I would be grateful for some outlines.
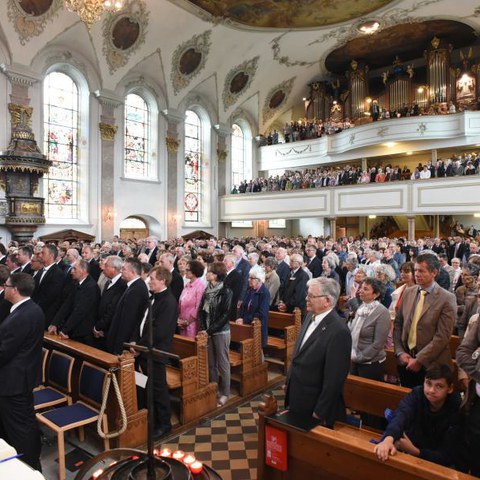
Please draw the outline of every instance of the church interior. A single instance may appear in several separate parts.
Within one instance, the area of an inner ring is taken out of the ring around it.
[[[480,228],[480,42],[480,7],[470,0],[262,0],[2,0],[0,10],[0,242],[61,241],[112,242],[114,237],[134,242],[152,235],[165,242],[200,231],[208,238],[340,237],[448,237]],[[278,426],[267,417],[273,402],[283,407],[283,385],[301,322],[299,311],[271,321],[282,331],[268,366],[262,354],[260,326],[232,329],[239,346],[230,353],[234,383],[232,400],[219,407],[205,368],[208,348],[198,340],[174,344],[177,366],[166,378],[172,391],[173,432],[149,453],[159,459],[162,450],[170,460],[173,453],[195,454],[204,464],[202,474],[188,469],[159,478],[263,480],[309,477],[322,479],[369,478],[474,478],[433,464],[396,459],[383,469],[352,432],[321,432],[315,442],[303,430],[288,429],[290,450],[288,469],[264,462],[266,437]],[[111,448],[147,450],[147,409],[138,407],[133,360],[73,345],[69,352],[117,377],[122,409],[112,386],[107,407],[109,430],[124,430],[108,442],[96,435],[95,427],[86,429],[86,441],[67,435],[63,451],[50,432],[43,440],[43,476],[48,479],[135,478],[103,474],[107,460],[91,464],[91,458]],[[346,393],[349,408],[383,416],[383,402],[397,402],[403,387],[378,392],[349,378]],[[54,351],[67,353],[60,339],[46,336],[44,362],[50,364]],[[332,467],[317,474],[315,461],[303,464],[302,456],[331,458]],[[81,391],[81,370],[76,361],[69,366],[76,380],[69,388]],[[265,405],[262,393],[272,395]],[[121,455],[107,461],[123,462]]]

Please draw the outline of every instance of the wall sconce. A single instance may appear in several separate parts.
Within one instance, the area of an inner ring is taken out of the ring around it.
[[[424,85],[422,85],[418,87],[417,90],[418,93],[421,94],[425,92],[426,93],[428,93],[428,86]]]
[[[116,212],[111,208],[110,207],[106,207],[104,210],[103,219],[104,222],[112,222],[116,216]]]

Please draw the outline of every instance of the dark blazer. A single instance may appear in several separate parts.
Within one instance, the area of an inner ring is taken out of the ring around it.
[[[311,259],[307,257],[307,263],[306,265],[312,274],[312,277],[315,278],[319,277],[322,273],[323,270],[321,262],[319,258],[315,256]]]
[[[155,247],[149,260],[150,265],[155,266],[155,264],[157,260],[157,256],[159,251],[158,247]],[[144,252],[148,255],[150,253]]]
[[[281,261],[278,265],[276,272],[280,279],[280,288],[281,290],[285,286],[290,275],[290,268],[288,264],[284,261]]]
[[[45,274],[41,283],[40,284],[41,273],[39,272],[35,277],[35,290],[32,298],[42,309],[45,315],[45,328],[47,328],[52,322],[60,306],[62,299],[62,291],[65,279],[64,274],[56,264],[53,264]]]
[[[42,372],[42,353],[43,335],[45,323],[44,314],[39,306],[35,304],[31,299],[16,308],[0,325],[0,383],[1,387],[0,396],[11,396],[29,393],[41,382]]]
[[[248,285],[248,278],[249,272],[251,267],[248,261],[244,258],[242,258],[235,268],[240,274],[242,279],[242,284],[241,282],[242,288],[240,294],[240,300],[241,298],[242,300],[245,295]]]
[[[172,273],[172,280],[170,285],[170,289],[177,302],[178,302],[179,299],[184,287],[184,284],[182,276],[174,269],[171,273]]]
[[[67,335],[72,339],[82,341],[89,339],[98,314],[98,307],[100,296],[99,288],[94,279],[89,274],[81,285],[76,282],[67,299],[63,302],[52,323],[60,331]]]
[[[29,261],[28,263],[21,267],[20,272],[25,273],[32,275],[33,275],[33,271],[31,267],[31,263]]]
[[[4,293],[6,293],[3,291],[1,292],[0,293],[0,323],[6,318],[7,318],[10,313],[10,310],[12,305],[9,301],[5,299]]]
[[[223,282],[225,286],[229,287],[232,292],[232,303],[230,312],[230,316],[229,320],[233,321],[237,319],[237,308],[238,302],[241,298],[240,297],[242,289],[242,278],[240,273],[234,268],[225,278]]]
[[[148,290],[144,281],[139,277],[126,289],[117,304],[107,336],[106,341],[108,351],[115,354],[121,354],[124,348],[122,343],[130,341],[133,337],[143,318],[146,308],[149,296]]]
[[[292,313],[295,307],[299,307],[302,311],[302,313],[305,313],[306,304],[307,284],[309,277],[307,273],[300,267],[295,273],[290,275],[284,288],[280,290],[280,297],[287,307],[287,312]]]
[[[95,282],[97,282],[101,273],[101,270],[99,264],[95,259],[91,259],[88,263],[89,267],[89,275],[93,278]]]
[[[126,282],[120,277],[116,282],[107,289],[104,289],[100,299],[97,321],[95,325],[95,330],[107,333],[110,327],[116,307],[127,286]]]
[[[291,366],[287,376],[285,404],[287,408],[295,414],[309,418],[315,413],[327,426],[332,427],[334,423],[345,419],[345,405],[343,395],[344,382],[349,372],[352,342],[350,333],[344,321],[333,309],[315,329],[301,349],[300,346],[313,314],[307,314],[296,343]]]
[[[153,344],[154,348],[166,351],[170,351],[171,345],[177,325],[178,315],[178,303],[170,290],[167,289],[162,292],[153,295],[154,301],[152,308]],[[136,330],[133,339],[138,345],[148,346],[148,317],[140,336],[140,323]],[[143,361],[146,368],[146,358],[141,354],[140,361],[143,370],[144,368]],[[164,359],[155,358],[155,362],[165,363]]]

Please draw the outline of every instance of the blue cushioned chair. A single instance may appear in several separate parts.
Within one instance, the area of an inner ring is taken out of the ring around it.
[[[59,468],[59,480],[65,480],[65,445],[64,436],[65,432],[76,428],[80,428],[79,435],[82,442],[84,438],[83,428],[86,424],[97,423],[100,408],[102,403],[104,386],[107,376],[107,371],[85,361],[81,367],[79,379],[79,400],[75,403],[37,414],[38,421],[56,433],[58,442]],[[103,426],[103,430],[107,431],[108,426],[107,417],[105,414],[102,419]],[[105,450],[109,450],[109,440],[104,438],[104,446]]]
[[[48,408],[65,404],[71,404],[71,377],[74,361],[74,357],[58,351],[52,351],[46,371],[45,385],[41,388],[33,391],[35,411],[43,410]],[[46,356],[45,352],[49,353],[44,348],[44,363],[46,360]]]

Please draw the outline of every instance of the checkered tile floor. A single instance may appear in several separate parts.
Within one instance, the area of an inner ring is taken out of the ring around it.
[[[224,480],[257,480],[257,442],[258,406],[262,396],[260,395],[249,402],[208,421],[163,444],[161,448],[169,448],[173,450],[182,450],[186,453],[194,453],[199,460],[213,467]],[[283,408],[284,391],[279,388],[271,392],[277,398],[279,409]]]

